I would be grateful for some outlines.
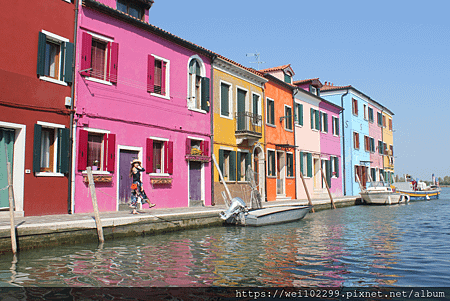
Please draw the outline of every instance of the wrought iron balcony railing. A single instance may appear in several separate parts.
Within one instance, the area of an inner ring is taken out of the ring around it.
[[[260,115],[254,114],[250,112],[236,112],[236,135],[243,136],[247,135],[259,137],[262,137],[262,116]]]

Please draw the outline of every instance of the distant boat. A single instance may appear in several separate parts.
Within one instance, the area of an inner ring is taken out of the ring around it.
[[[379,181],[377,182],[367,182],[367,188],[363,189],[363,190],[360,194],[362,198],[366,204],[377,205],[389,205],[402,203],[407,201],[407,197],[402,197],[402,194],[394,192],[392,188],[390,187],[389,183]]]
[[[395,187],[395,191],[399,193],[407,196],[411,201],[424,200],[438,199],[441,191],[440,187],[436,185],[431,185],[429,186],[425,183],[421,181],[417,181],[413,180],[410,176],[405,177],[406,182],[396,182],[392,185]]]

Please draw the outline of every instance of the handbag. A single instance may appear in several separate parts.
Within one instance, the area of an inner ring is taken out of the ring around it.
[[[136,190],[138,187],[139,186],[135,183],[134,182],[131,186],[132,191],[133,190]]]

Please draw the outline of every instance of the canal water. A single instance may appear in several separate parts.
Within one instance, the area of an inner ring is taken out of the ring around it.
[[[450,224],[448,219],[450,211],[450,188],[443,188],[440,200],[413,202],[406,205],[384,206],[356,206],[312,213],[299,222],[255,228],[246,227],[217,227],[150,236],[131,238],[105,242],[100,248],[97,244],[90,244],[24,251],[15,258],[11,255],[2,255],[0,259],[0,286],[138,286],[142,287],[155,286],[297,286],[301,287],[320,286],[334,287],[391,286],[417,286],[450,287]]]

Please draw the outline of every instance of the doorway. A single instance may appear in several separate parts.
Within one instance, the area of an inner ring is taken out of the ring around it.
[[[131,189],[132,179],[129,175],[131,166],[131,162],[135,159],[139,159],[139,151],[120,149],[119,166],[119,210],[131,201]]]
[[[283,152],[279,152],[278,150],[277,155],[277,162],[276,166],[277,170],[277,195],[281,195],[284,196],[285,194],[285,174],[286,176],[285,167],[285,153]]]
[[[8,186],[7,167],[7,162],[9,162],[11,166],[11,176],[13,173],[13,163],[14,143],[15,131],[12,129],[0,128],[0,190],[0,208],[9,208],[9,194],[8,189],[1,189]]]
[[[202,162],[194,161],[190,161],[189,164],[189,207],[196,206],[203,206],[202,193],[202,183],[205,181],[202,181]]]

